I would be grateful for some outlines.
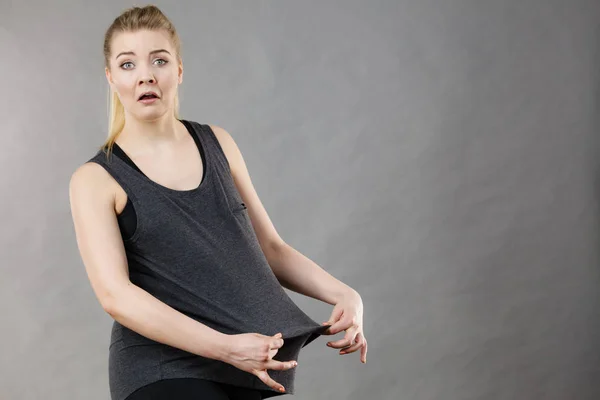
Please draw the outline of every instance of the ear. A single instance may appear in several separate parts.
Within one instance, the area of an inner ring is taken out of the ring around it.
[[[106,66],[105,69],[105,73],[107,80],[107,81],[111,88],[112,89],[114,90],[113,84],[112,75],[110,71]]]
[[[178,69],[178,84],[180,85],[182,83],[183,77],[183,67],[182,63],[180,63]]]

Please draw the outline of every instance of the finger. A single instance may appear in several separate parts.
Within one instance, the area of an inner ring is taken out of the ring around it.
[[[352,345],[347,347],[340,350],[340,355],[352,353],[356,351],[363,346],[363,343],[357,334],[355,341]]]
[[[367,346],[367,342],[365,337],[364,339],[364,345],[361,351],[361,361],[366,364]]]
[[[340,319],[343,314],[343,308],[341,307],[334,307],[334,308],[331,315],[328,320],[325,324],[329,324],[330,325]]]
[[[356,324],[353,318],[342,318],[327,329],[331,334],[335,334],[340,332],[346,330]]]
[[[358,332],[358,326],[355,325],[347,329],[345,337],[337,341],[331,342],[326,343],[329,347],[338,348],[342,348],[347,347],[353,344],[355,340],[355,338]]]
[[[270,342],[270,349],[278,349],[282,347],[284,343],[284,340],[280,338],[275,338],[277,339],[271,339]]]
[[[330,326],[321,333],[323,335],[331,335],[335,334],[330,331],[332,324],[326,323],[321,324],[324,325],[328,325]]]
[[[359,331],[356,337],[356,341],[358,342],[362,342],[361,355],[361,360],[363,363],[366,362],[367,341],[366,336],[365,336],[363,330]]]
[[[341,321],[338,321],[333,324],[326,330],[327,334],[332,335],[336,334],[346,329],[352,325],[352,324],[343,320],[339,320]]]
[[[277,353],[278,351],[278,349],[271,349],[273,350],[269,350],[268,355],[268,359],[273,359]]]
[[[277,370],[287,370],[296,367],[298,363],[294,360],[285,362],[274,360],[270,359],[272,360],[267,361],[265,364],[266,369]]]
[[[266,370],[260,370],[255,373],[258,378],[268,386],[280,392],[284,392],[285,388],[280,384],[271,378],[268,374]]]

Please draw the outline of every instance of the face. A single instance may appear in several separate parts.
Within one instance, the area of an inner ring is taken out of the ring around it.
[[[106,68],[106,76],[110,86],[118,95],[128,117],[132,117],[143,120],[154,120],[166,115],[173,115],[174,101],[178,86],[182,82],[183,66],[178,63],[176,54],[165,31],[144,31],[118,33],[113,37],[110,60],[110,68]],[[139,101],[139,96],[148,91],[154,91],[159,98],[150,103]]]

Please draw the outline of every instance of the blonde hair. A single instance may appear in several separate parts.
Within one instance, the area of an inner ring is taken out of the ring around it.
[[[165,30],[168,34],[176,53],[178,62],[181,63],[181,42],[173,24],[171,22],[159,8],[153,5],[147,5],[143,7],[131,7],[122,12],[113,22],[105,33],[104,44],[103,48],[105,63],[105,67],[110,69],[111,41],[116,34],[124,32],[134,32],[140,30]],[[125,116],[124,107],[116,92],[109,90],[109,103],[108,107],[109,117],[108,137],[101,147],[101,150],[105,151],[109,155],[116,140],[122,131],[125,123]],[[175,118],[179,119],[179,101],[177,93],[175,99],[174,114]]]

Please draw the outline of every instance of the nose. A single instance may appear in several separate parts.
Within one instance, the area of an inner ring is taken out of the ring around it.
[[[140,84],[149,83],[156,83],[156,80],[150,68],[145,68],[141,67],[137,70],[140,72],[139,78],[139,82]]]
[[[155,81],[154,77],[143,77],[145,78],[141,78],[139,82],[140,84],[149,83],[155,83]]]

